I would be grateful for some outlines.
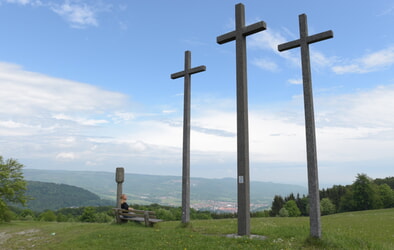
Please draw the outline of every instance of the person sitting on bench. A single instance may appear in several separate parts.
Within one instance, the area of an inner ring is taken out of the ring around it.
[[[130,208],[126,201],[127,200],[127,196],[124,194],[122,194],[120,198],[121,200],[121,208],[125,210],[133,210],[133,209],[131,206]],[[133,216],[126,216],[124,217],[130,218]],[[129,214],[133,214],[133,212],[129,212]]]

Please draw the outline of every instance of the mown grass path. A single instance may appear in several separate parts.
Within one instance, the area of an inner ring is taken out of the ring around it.
[[[266,236],[266,239],[241,237],[235,238],[226,236],[237,233],[237,219],[209,220],[200,220],[192,221],[190,227],[182,227],[180,222],[163,222],[152,228],[147,228],[142,225],[131,223],[121,225],[113,224],[87,223],[65,223],[26,221],[17,221],[0,225],[0,249],[394,249],[394,209],[386,209],[357,212],[345,213],[322,217],[322,227],[323,236],[321,240],[309,239],[309,218],[305,217],[287,218],[251,218],[251,233],[255,235]]]

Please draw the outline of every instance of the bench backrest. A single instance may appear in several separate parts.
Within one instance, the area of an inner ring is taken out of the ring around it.
[[[120,223],[125,220],[139,220],[134,218],[144,218],[144,221],[146,226],[150,226],[151,222],[150,223],[149,219],[156,219],[155,212],[151,211],[137,210],[136,209],[130,210],[126,210],[119,208],[113,208],[115,215],[117,223]]]

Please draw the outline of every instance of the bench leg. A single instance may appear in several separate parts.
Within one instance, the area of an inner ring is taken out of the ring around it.
[[[149,213],[148,212],[144,212],[144,217],[145,225],[146,227],[150,226],[149,217]]]

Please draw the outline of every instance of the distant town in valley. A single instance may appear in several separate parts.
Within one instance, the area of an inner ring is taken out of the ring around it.
[[[237,202],[213,201],[215,200],[205,200],[207,201],[196,202],[191,204],[191,208],[202,211],[209,211],[219,213],[237,213]],[[259,204],[255,203],[251,203],[250,205],[251,211],[260,211],[267,210],[272,206],[268,203],[263,203]]]

